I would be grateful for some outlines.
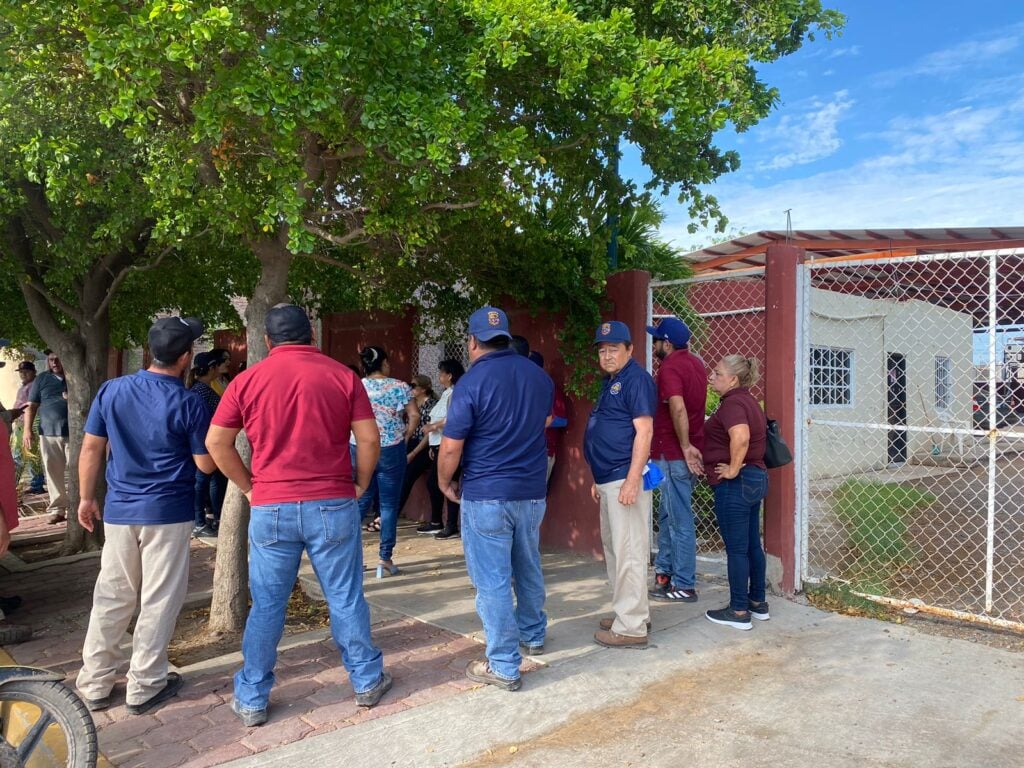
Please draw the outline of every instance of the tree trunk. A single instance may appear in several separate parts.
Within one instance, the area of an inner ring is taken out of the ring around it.
[[[211,633],[234,633],[242,631],[248,610],[248,538],[249,506],[244,496],[233,483],[229,483],[219,529],[209,627]],[[266,315],[274,305],[287,300],[287,277],[292,256],[285,245],[287,239],[284,235],[272,240],[264,240],[253,244],[253,250],[261,262],[261,275],[246,310],[247,365],[250,367],[266,357],[267,351],[264,339]],[[248,465],[251,459],[251,450],[243,431],[238,437],[236,445],[244,462]]]
[[[106,380],[109,351],[109,319],[104,315],[99,322],[95,322],[78,333],[80,343],[66,346],[62,343],[50,344],[60,355],[68,381],[69,432],[69,449],[67,487],[69,498],[69,511],[66,532],[59,554],[66,555],[99,549],[103,542],[103,526],[97,526],[91,534],[78,523],[77,509],[80,498],[78,466],[84,435],[84,428],[90,406],[102,383]],[[97,486],[97,494],[101,509],[106,488],[102,475]]]
[[[68,386],[69,440],[67,474],[67,486],[69,505],[66,533],[59,555],[67,555],[99,549],[103,542],[103,531],[100,525],[90,534],[78,523],[77,514],[79,499],[78,464],[83,438],[83,429],[90,405],[100,386],[106,378],[109,349],[109,314],[105,311],[90,323],[66,329],[55,317],[55,308],[48,304],[33,288],[23,284],[22,290],[33,324],[48,347],[55,351],[62,361]],[[98,499],[102,507],[105,484],[101,478],[98,487]]]

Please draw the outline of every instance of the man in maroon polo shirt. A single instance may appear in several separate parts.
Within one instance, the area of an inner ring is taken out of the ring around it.
[[[360,706],[373,707],[392,686],[392,678],[383,668],[383,655],[371,640],[369,611],[362,587],[363,561],[357,498],[370,482],[380,451],[379,434],[367,394],[358,377],[345,366],[321,353],[312,343],[312,329],[304,310],[294,305],[277,305],[267,314],[265,339],[270,356],[237,376],[227,388],[212,419],[206,445],[221,471],[244,492],[252,506],[249,533],[249,580],[252,602],[242,642],[243,666],[235,676],[232,708],[247,727],[266,722],[278,642],[283,632],[286,605],[294,585],[303,551],[307,551],[329,606],[331,628]],[[252,447],[251,474],[235,448],[235,437],[243,427]],[[353,472],[349,448],[350,430],[356,437],[358,465]]]
[[[655,585],[648,593],[652,599],[664,602],[696,602],[696,539],[692,500],[693,485],[702,471],[703,428],[707,390],[707,373],[703,359],[689,351],[690,329],[677,317],[665,317],[658,326],[646,328],[654,339],[654,354],[661,361],[657,374],[658,406],[655,414],[651,456],[663,472],[667,480],[661,494],[658,512],[658,551],[655,561]]]

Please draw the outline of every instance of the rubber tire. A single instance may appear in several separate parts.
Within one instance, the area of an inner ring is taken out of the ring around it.
[[[27,641],[32,635],[32,631],[30,627],[24,625],[9,623],[4,621],[0,623],[0,645],[11,645]]]
[[[11,682],[0,687],[0,701],[27,702],[48,711],[63,733],[67,745],[68,759],[66,765],[70,768],[95,768],[98,756],[98,746],[95,725],[91,715],[85,705],[75,693],[61,682],[48,681],[24,680]],[[0,755],[0,768],[20,768],[21,763],[4,761],[3,757],[7,750],[1,750]]]

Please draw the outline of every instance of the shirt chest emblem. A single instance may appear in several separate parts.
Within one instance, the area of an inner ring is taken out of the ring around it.
[[[622,382],[616,382],[611,385],[609,390],[611,395],[617,395],[621,392],[622,388]]]

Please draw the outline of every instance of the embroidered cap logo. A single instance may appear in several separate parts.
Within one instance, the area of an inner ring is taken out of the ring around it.
[[[487,317],[489,325],[494,326],[498,326],[500,323],[500,318],[498,312],[494,311],[489,311]]]
[[[611,323],[603,323],[601,327],[601,336],[608,336],[611,332]]]

